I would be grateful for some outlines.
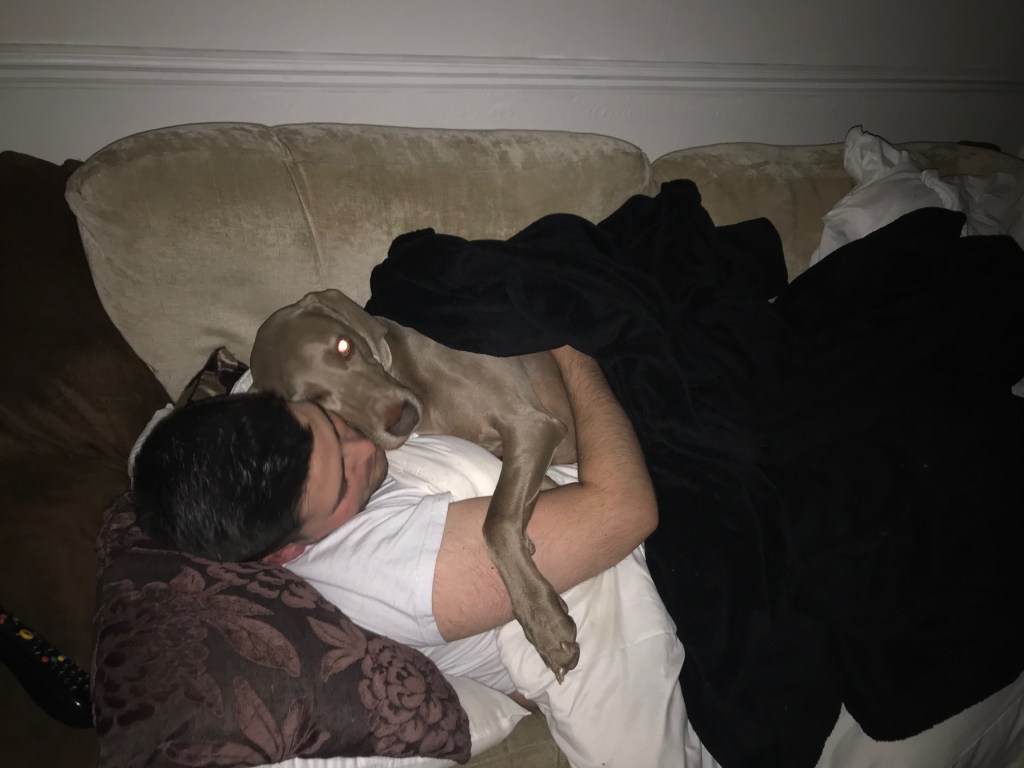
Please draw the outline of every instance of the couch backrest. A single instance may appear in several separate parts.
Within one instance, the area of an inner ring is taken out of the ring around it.
[[[394,237],[425,227],[469,238],[507,238],[543,214],[569,211],[599,221],[633,194],[650,191],[650,165],[644,153],[627,142],[599,135],[538,131],[434,130],[339,124],[264,125],[232,123],[177,126],[129,136],[97,152],[70,179],[66,197],[77,218],[100,298],[114,323],[174,398],[215,348],[223,345],[246,363],[257,328],[268,315],[312,290],[338,287],[361,304],[368,298],[370,269],[384,258]]]
[[[174,126],[125,137],[93,155],[70,179],[66,197],[76,215],[99,296],[112,320],[174,398],[216,347],[224,346],[246,363],[256,330],[268,315],[312,290],[337,287],[362,304],[369,296],[369,274],[399,234],[427,227],[468,238],[507,238],[540,216],[556,212],[576,213],[596,222],[634,194],[655,192],[663,180],[692,178],[713,221],[721,226],[765,215],[779,230],[791,279],[805,270],[822,234],[822,218],[854,185],[843,166],[843,144],[788,146],[745,143],[719,144],[670,152],[651,163],[636,146],[608,136],[560,132],[451,130],[339,124],[303,124],[272,127],[244,122]],[[1000,152],[955,144],[919,143],[905,145],[920,168],[937,168],[941,175],[988,175],[1024,162]]]
[[[652,163],[653,185],[679,178],[689,178],[698,185],[704,206],[716,224],[725,225],[763,216],[771,220],[779,231],[791,280],[806,269],[822,235],[822,218],[854,185],[843,164],[844,144],[840,143],[808,146],[788,146],[751,143],[728,143],[678,150],[662,156]],[[936,168],[942,176],[955,175],[987,176],[1001,170],[1024,165],[1021,159],[989,149],[952,143],[918,142],[898,145],[908,150],[918,168]]]

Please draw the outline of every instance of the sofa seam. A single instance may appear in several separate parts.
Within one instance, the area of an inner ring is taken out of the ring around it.
[[[276,127],[271,127],[271,131],[275,141],[285,156],[285,166],[294,191],[300,205],[313,247],[315,263],[319,284],[316,288],[326,288],[326,271],[322,246],[318,231],[314,224],[306,199],[296,178],[296,171],[298,163],[290,147],[281,137]]]

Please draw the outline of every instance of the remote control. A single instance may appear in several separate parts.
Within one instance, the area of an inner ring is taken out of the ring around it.
[[[52,717],[70,726],[85,728],[92,727],[92,708],[88,673],[68,657],[62,654],[37,633],[19,620],[16,616],[0,606],[0,657],[14,673],[30,696]]]

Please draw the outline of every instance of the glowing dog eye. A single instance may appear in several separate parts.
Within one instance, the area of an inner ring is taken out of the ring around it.
[[[344,357],[346,357],[350,355],[352,351],[352,345],[349,339],[342,337],[338,341],[336,347],[338,353]]]

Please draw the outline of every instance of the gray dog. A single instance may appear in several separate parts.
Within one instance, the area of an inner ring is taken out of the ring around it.
[[[415,429],[423,434],[450,434],[475,442],[503,460],[500,475],[486,515],[483,532],[488,551],[509,594],[514,615],[529,639],[560,683],[579,660],[576,627],[562,600],[532,561],[533,546],[524,532],[550,464],[575,461],[576,447],[571,411],[557,366],[548,352],[504,358],[453,350],[393,321],[372,316],[338,290],[314,292],[272,314],[258,330],[250,360],[255,389],[275,392],[290,400],[314,400],[341,417],[385,450],[399,447]]]

